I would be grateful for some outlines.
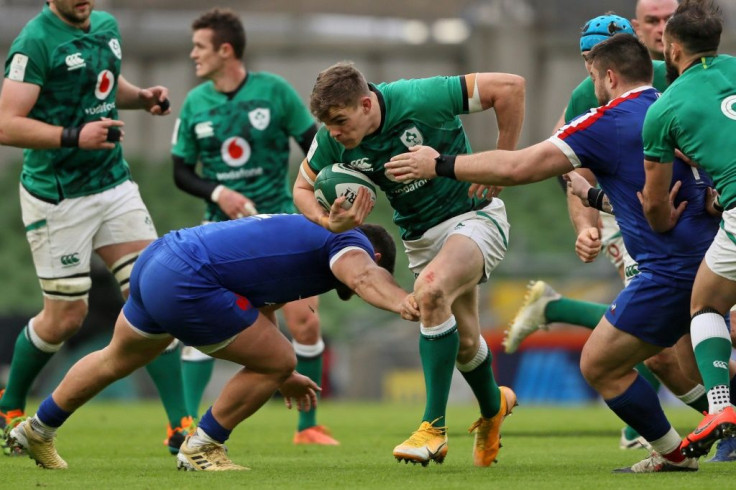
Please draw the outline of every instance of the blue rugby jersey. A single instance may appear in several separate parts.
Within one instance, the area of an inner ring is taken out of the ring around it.
[[[179,257],[200,273],[225,288],[247,298],[253,307],[284,303],[320,294],[335,288],[340,283],[331,272],[330,263],[347,250],[360,249],[374,257],[374,249],[366,236],[357,229],[338,234],[332,233],[299,215],[278,214],[274,215],[258,215],[248,218],[215,223],[171,232],[163,237],[164,243],[176,252]]]
[[[601,187],[606,193],[614,208],[616,220],[621,230],[626,248],[637,263],[640,273],[649,273],[655,281],[690,289],[699,265],[717,231],[718,219],[705,212],[706,188],[713,185],[710,177],[676,158],[673,165],[673,182],[682,181],[682,186],[675,200],[675,207],[684,200],[689,201],[686,209],[673,229],[665,233],[658,233],[652,230],[645,217],[636,192],[643,190],[645,179],[642,128],[647,109],[657,100],[659,93],[652,87],[646,86],[629,91],[605,105],[580,116],[562,128],[548,140],[564,152],[573,166],[589,168],[596,176]]]

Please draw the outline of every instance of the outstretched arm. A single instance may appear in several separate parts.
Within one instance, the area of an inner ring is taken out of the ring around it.
[[[372,305],[385,310],[400,314],[404,319],[416,321],[419,315],[418,309],[411,310],[410,305],[415,305],[414,301],[406,301],[409,294],[398,285],[391,274],[376,263],[364,250],[349,250],[332,265],[332,271],[336,278],[346,285],[364,300]]]
[[[550,177],[563,174],[574,168],[567,157],[558,147],[548,141],[544,141],[535,145],[516,151],[495,150],[466,155],[450,156],[443,155],[438,162],[439,153],[431,147],[419,146],[410,148],[410,152],[395,156],[385,166],[398,181],[433,178],[439,176],[451,178],[458,180],[483,184],[508,186],[525,184],[540,181]]]

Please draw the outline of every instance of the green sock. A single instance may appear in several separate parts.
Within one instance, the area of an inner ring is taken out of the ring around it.
[[[545,314],[548,323],[561,322],[585,327],[591,329],[596,327],[607,310],[609,305],[599,303],[595,303],[572,299],[563,297],[557,300],[552,300],[546,305]]]
[[[704,412],[708,412],[709,408],[708,398],[707,397],[707,393],[704,392],[703,394],[694,400],[686,403],[689,406],[701,414]]]
[[[0,402],[0,411],[5,412],[19,409],[24,411],[27,397],[35,379],[54,353],[44,352],[37,348],[30,340],[28,336],[28,326],[26,326],[17,337],[12,358],[7,386]]]
[[[500,409],[500,398],[501,394],[492,371],[492,355],[490,350],[485,349],[487,354],[484,360],[475,368],[467,372],[460,371],[463,376],[468,383],[479,403],[481,415],[486,418],[490,418],[497,414]]]
[[[315,357],[306,357],[297,355],[297,365],[296,370],[301,374],[309,378],[316,383],[321,386],[323,366],[323,356],[321,354]],[[316,418],[316,407],[312,407],[309,411],[303,411],[299,412],[297,432],[317,425]]]
[[[714,386],[730,386],[728,363],[731,353],[731,342],[721,337],[710,337],[701,341],[694,347],[694,351],[698,367],[701,374],[706,392],[710,391]]]
[[[642,361],[634,367],[640,375],[652,386],[655,391],[658,391],[661,385],[660,381],[649,369]]]
[[[640,434],[634,429],[629,426],[626,426],[624,430],[624,434],[627,440],[631,441],[640,436]]]
[[[453,318],[453,324],[450,329],[436,336],[427,336],[422,333],[419,339],[419,349],[423,370],[427,397],[425,411],[422,420],[430,423],[438,419],[436,425],[441,426],[446,425],[445,417],[452,376],[459,346],[459,335]]]
[[[199,409],[206,387],[211,378],[215,361],[214,357],[195,361],[183,360],[181,365],[184,396],[188,413],[196,419],[198,419]]]
[[[162,401],[170,424],[172,428],[178,427],[181,423],[181,419],[190,415],[187,410],[183,392],[182,372],[180,354],[180,348],[178,344],[176,348],[162,352],[159,356],[145,367],[151,377],[158,391]]]

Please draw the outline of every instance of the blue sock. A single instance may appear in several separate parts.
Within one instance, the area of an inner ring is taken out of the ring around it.
[[[211,412],[212,407],[210,407],[200,420],[197,426],[200,428],[211,438],[221,444],[225,442],[229,437],[231,433],[231,430],[225,428],[219,424],[213,416]]]
[[[36,415],[41,422],[49,427],[58,428],[63,424],[72,413],[73,412],[67,412],[61,409],[56,403],[51,396],[48,396],[40,405],[37,411]]]
[[[671,427],[663,411],[656,393],[652,387],[640,374],[637,377],[632,385],[620,395],[605,401],[611,410],[648,441],[655,441],[666,435]]]

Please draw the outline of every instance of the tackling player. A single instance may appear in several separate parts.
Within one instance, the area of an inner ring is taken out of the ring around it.
[[[171,232],[149,246],[142,254],[131,275],[131,293],[118,318],[110,345],[77,361],[51,395],[42,402],[36,414],[13,429],[8,437],[11,445],[23,447],[40,466],[50,469],[67,469],[67,463],[58,455],[54,443],[55,432],[73,412],[105,387],[152,360],[176,338],[215,357],[242,365],[201,419],[195,432],[186,437],[177,456],[178,469],[201,471],[223,471],[248,469],[229,460],[224,444],[236,426],[259,409],[279,388],[289,406],[294,397],[300,409],[309,409],[316,401],[317,384],[295,371],[295,351],[276,326],[275,311],[284,303],[336,289],[341,298],[348,299],[354,292],[374,306],[401,314],[404,319],[417,320],[418,313],[407,299],[408,295],[392,278],[396,246],[387,231],[378,225],[367,225],[336,235],[298,215],[266,215],[205,225]],[[369,210],[373,204],[364,192],[356,200],[355,205]]]

